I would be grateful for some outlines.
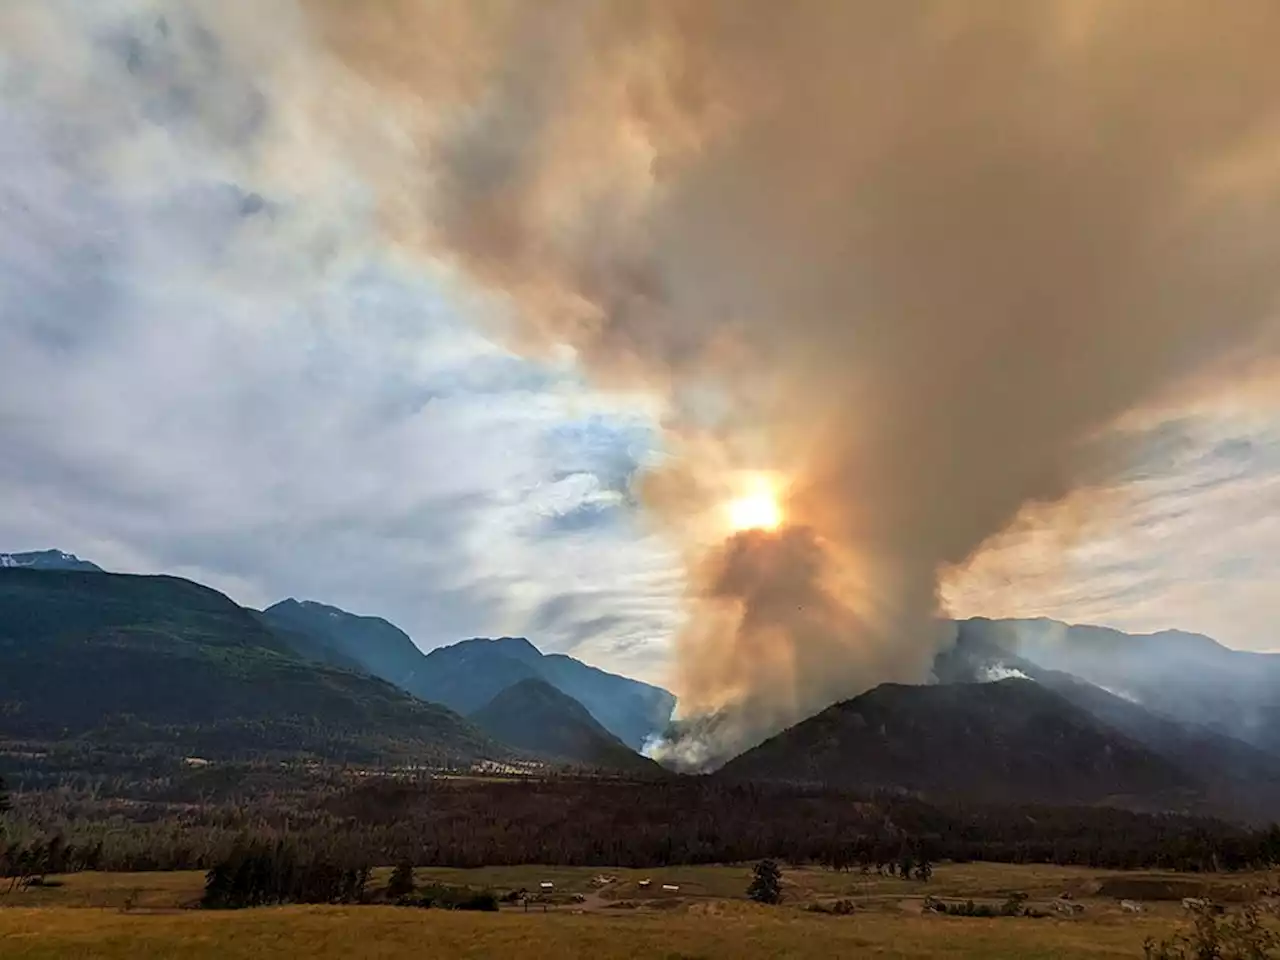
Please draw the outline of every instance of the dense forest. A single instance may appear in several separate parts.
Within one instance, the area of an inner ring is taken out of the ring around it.
[[[1199,871],[1256,868],[1280,863],[1280,828],[1248,829],[1212,819],[1134,813],[1110,808],[999,807],[928,803],[909,795],[727,783],[704,777],[645,781],[595,778],[454,778],[370,776],[341,770],[283,771],[276,766],[194,770],[190,776],[137,784],[114,796],[102,783],[67,783],[54,790],[12,792],[12,810],[5,816],[0,871],[208,869],[247,844],[289,844],[300,856],[347,866],[403,863],[462,867],[528,863],[643,867],[777,858],[844,869],[891,869],[899,863],[980,860]]]

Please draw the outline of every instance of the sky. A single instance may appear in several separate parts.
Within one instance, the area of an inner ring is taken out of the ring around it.
[[[663,451],[659,406],[641,395],[593,389],[570,350],[520,357],[502,334],[508,305],[436,262],[406,257],[384,237],[363,171],[318,157],[314,169],[276,171],[260,162],[259,140],[283,121],[252,60],[234,62],[211,35],[165,43],[171,25],[143,2],[52,3],[38,16],[11,5],[1,13],[0,92],[0,551],[60,547],[112,570],[190,576],[255,607],[293,596],[389,618],[425,648],[473,636],[515,634],[610,669],[662,682],[682,615],[683,575],[676,548],[647,518],[633,491],[636,479]],[[1142,429],[1139,465],[1103,490],[1036,512],[946,579],[944,597],[957,615],[1044,615],[1144,632],[1179,626],[1249,649],[1280,649],[1280,418],[1244,391],[1235,400],[1177,410]],[[1092,524],[1087,500],[1102,494],[1120,499],[1126,508]]]

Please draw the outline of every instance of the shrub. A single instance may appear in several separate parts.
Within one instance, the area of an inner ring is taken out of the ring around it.
[[[498,910],[498,896],[491,891],[476,892],[468,888],[451,886],[440,884],[433,884],[423,888],[422,896],[412,904],[424,908],[433,908],[493,912]]]
[[[1221,917],[1209,904],[1195,909],[1190,931],[1159,942],[1147,937],[1143,946],[1145,960],[1269,960],[1276,957],[1280,947],[1280,935],[1262,924],[1257,907],[1253,905],[1246,906],[1237,916]]]

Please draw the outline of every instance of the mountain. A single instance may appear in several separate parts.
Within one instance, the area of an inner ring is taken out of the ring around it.
[[[456,713],[416,699],[383,680],[304,661],[256,616],[213,589],[173,577],[7,568],[0,571],[0,740],[56,744],[60,750],[74,742],[122,752],[155,752],[216,758],[307,755],[362,762],[451,764],[512,755]]]
[[[72,570],[102,572],[101,568],[91,562],[81,559],[74,555],[54,549],[49,550],[13,553],[0,553],[0,569],[13,568],[27,568],[43,570]]]
[[[945,683],[989,682],[996,678],[1018,676],[1035,681],[1056,693],[1110,727],[1180,767],[1185,773],[1202,781],[1218,808],[1247,817],[1267,815],[1280,803],[1280,758],[1252,745],[1209,728],[1181,722],[1155,712],[1128,698],[1123,697],[1062,671],[1048,670],[995,644],[989,634],[962,623],[955,646],[939,654],[934,665],[935,678]]]
[[[464,715],[477,711],[504,690],[523,680],[542,679],[585,707],[600,724],[634,751],[667,726],[676,699],[663,689],[603,671],[562,654],[545,655],[525,638],[469,639],[422,654],[407,634],[384,619],[358,616],[324,604],[290,599],[268,608],[260,615],[299,655],[318,662],[357,668],[393,683],[421,699],[442,704]]]
[[[543,657],[541,664],[544,677],[580,702],[608,729],[634,750],[640,750],[650,738],[666,729],[676,705],[676,698],[665,689],[609,673],[562,654],[551,654]]]
[[[600,670],[565,655],[544,655],[525,638],[473,639],[433,650],[427,656],[427,665],[414,692],[466,714],[473,712],[507,687],[523,679],[541,678],[583,705],[599,723],[633,750],[639,750],[648,738],[665,729],[675,705],[675,696],[660,688]]]
[[[332,606],[289,598],[274,605],[261,612],[262,619],[281,635],[294,651],[305,658],[357,670],[379,677],[412,692],[416,674],[422,669],[424,656],[408,635],[383,618],[356,615]]]
[[[916,686],[884,684],[856,698],[834,705],[728,762],[718,775],[733,779],[804,782],[859,789],[902,789],[927,795],[999,803],[1110,804],[1175,809],[1202,803],[1202,785],[1179,767],[1105,725],[1058,694],[1031,680],[1011,679],[996,682]]]
[[[500,692],[487,704],[469,716],[470,720],[495,739],[527,752],[585,767],[634,772],[658,773],[660,769],[656,763],[637,754],[604,728],[584,706],[544,680],[528,677],[513,684]]]
[[[1148,635],[1132,635],[1108,628],[1070,625],[1050,620],[989,620],[978,618],[958,623],[957,647],[1011,655],[1042,668],[1068,674],[1179,723],[1205,729],[1280,756],[1280,655],[1232,650],[1207,637],[1172,630]]]
[[[472,639],[432,650],[425,657],[425,666],[419,677],[418,687],[422,696],[447,705],[465,715],[472,713],[488,703],[503,690],[523,680],[542,677],[540,664],[543,654],[527,640],[520,638],[500,638],[496,639]]]

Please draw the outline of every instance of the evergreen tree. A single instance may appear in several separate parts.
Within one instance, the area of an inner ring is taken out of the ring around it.
[[[218,862],[207,872],[202,905],[206,908],[220,908],[232,906],[232,874],[226,862]]]
[[[393,869],[386,891],[388,898],[398,900],[412,896],[414,889],[413,867],[408,861],[402,861]]]
[[[11,807],[11,805],[7,789],[3,776],[0,776],[0,814],[7,812]]]
[[[777,863],[769,858],[756,864],[753,880],[748,888],[747,894],[749,898],[759,903],[776,904],[780,902],[782,898],[780,869]]]

